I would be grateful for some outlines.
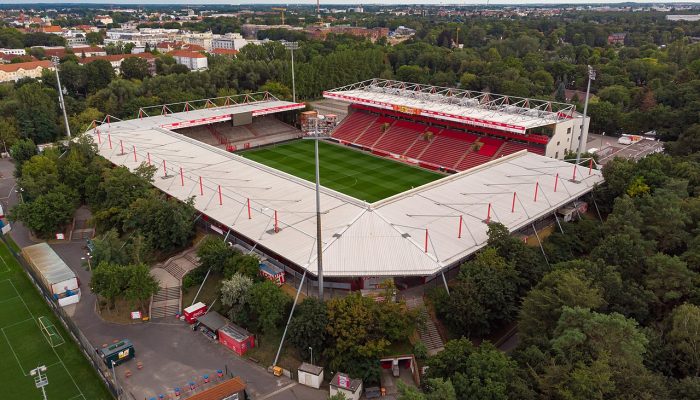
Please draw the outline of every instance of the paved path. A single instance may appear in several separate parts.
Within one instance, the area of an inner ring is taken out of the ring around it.
[[[194,377],[213,373],[217,369],[226,369],[235,375],[241,376],[246,382],[252,399],[265,398],[277,400],[308,399],[326,399],[328,393],[299,385],[290,385],[294,382],[286,378],[277,378],[266,372],[262,367],[240,358],[223,346],[210,341],[198,332],[192,332],[186,324],[178,321],[164,319],[162,323],[142,323],[123,325],[105,322],[95,313],[96,297],[89,288],[90,272],[83,268],[81,259],[85,254],[82,240],[50,245],[74,271],[82,283],[82,300],[69,310],[74,321],[89,340],[97,347],[104,343],[109,343],[116,339],[129,338],[134,344],[138,360],[143,362],[144,368],[138,372],[132,362],[117,367],[117,379],[134,400],[138,400],[166,392],[177,386],[183,386]],[[17,203],[17,195],[14,191],[13,163],[3,158],[0,162],[0,199],[5,209]],[[21,247],[33,244],[28,231],[21,223],[13,223],[11,234],[13,240]],[[123,376],[127,369],[132,369],[133,375],[127,379]]]

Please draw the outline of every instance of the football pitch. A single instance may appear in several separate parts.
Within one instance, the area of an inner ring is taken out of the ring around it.
[[[320,179],[323,186],[371,203],[441,178],[443,175],[365,153],[342,146],[321,141],[319,145]],[[314,148],[313,140],[300,140],[243,152],[239,155],[315,183]]]
[[[76,344],[65,330],[29,279],[4,242],[0,241],[0,359],[2,363],[0,370],[0,398],[9,400],[42,399],[41,389],[35,387],[35,379],[29,372],[39,366],[47,367],[45,374],[49,384],[44,387],[48,400],[72,400],[111,399],[111,396]]]

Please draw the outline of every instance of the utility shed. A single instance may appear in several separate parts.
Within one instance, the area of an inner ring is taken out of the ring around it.
[[[311,364],[304,362],[298,369],[298,383],[318,389],[319,389],[324,377],[323,371],[322,367]]]
[[[26,247],[22,251],[23,255],[33,270],[43,286],[49,291],[61,306],[77,303],[80,299],[80,295],[79,282],[75,274],[55,252],[48,244],[44,243],[38,244]]]
[[[209,330],[215,333],[220,329],[229,324],[228,320],[216,311],[210,311],[196,318],[198,322]]]

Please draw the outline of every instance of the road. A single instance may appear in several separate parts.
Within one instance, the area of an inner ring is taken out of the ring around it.
[[[224,347],[207,339],[198,332],[194,332],[183,322],[172,320],[124,325],[106,322],[95,312],[97,299],[89,287],[91,273],[83,267],[81,258],[86,254],[82,241],[65,242],[50,245],[77,275],[81,281],[82,297],[78,304],[67,310],[78,327],[96,348],[117,339],[129,338],[136,349],[136,359],[144,364],[143,370],[136,370],[134,362],[125,363],[116,369],[118,382],[133,399],[138,400],[172,392],[175,387],[184,387],[190,381],[207,374],[214,376],[217,369],[227,370],[245,380],[252,399],[292,400],[297,399],[327,399],[326,390],[316,390],[297,384],[286,378],[277,378],[270,374],[262,367],[239,357]],[[13,175],[14,164],[9,159],[0,159],[0,199],[6,211],[19,200]],[[20,223],[12,223],[11,237],[21,248],[35,243],[27,229]],[[128,378],[124,377],[128,368],[133,374]]]

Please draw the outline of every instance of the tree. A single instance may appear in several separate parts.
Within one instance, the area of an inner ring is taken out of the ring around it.
[[[15,119],[13,118],[0,118],[0,145],[2,145],[1,152],[7,152],[18,140],[18,132]]]
[[[250,289],[253,285],[253,280],[246,276],[239,274],[235,274],[231,278],[221,281],[221,303],[227,307],[230,307],[229,316],[233,321],[247,321],[248,319],[247,307],[250,301]]]
[[[670,316],[672,326],[668,334],[668,339],[674,350],[677,360],[679,360],[684,373],[688,376],[700,377],[700,308],[696,305],[686,303],[675,308]]]
[[[15,97],[18,103],[16,114],[20,135],[24,138],[30,139],[36,143],[45,143],[53,140],[58,131],[56,92],[52,89],[48,89],[44,87],[39,83],[30,83],[20,87],[15,93]]]
[[[122,62],[120,67],[123,78],[129,80],[134,79],[138,80],[142,80],[150,75],[149,70],[148,62],[146,59],[139,57],[126,57]]]
[[[438,378],[451,382],[458,399],[485,399],[498,400],[511,398],[525,398],[530,396],[522,381],[517,375],[517,366],[515,362],[488,342],[482,343],[479,347],[475,347],[469,340],[463,338],[449,341],[445,345],[445,350],[429,358],[427,362],[428,370],[426,378],[430,380]]]
[[[64,185],[60,185],[50,191],[40,195],[32,201],[20,203],[10,210],[9,218],[13,221],[21,221],[30,229],[42,237],[50,237],[59,232],[70,222],[78,204],[78,195],[74,190]]]
[[[261,91],[265,91],[269,92],[281,100],[292,100],[292,92],[290,88],[283,84],[279,82],[273,81],[268,81],[258,89]]]
[[[318,355],[324,344],[326,327],[328,323],[327,313],[325,303],[313,297],[308,297],[297,306],[293,317],[290,323],[288,331],[289,342],[298,349],[303,359],[309,359],[309,348],[317,349]]]
[[[511,320],[515,315],[516,311],[518,275],[513,266],[499,256],[494,248],[488,248],[478,253],[475,259],[462,265],[457,283],[453,286],[451,295],[446,298],[446,302],[438,303],[440,313],[454,330],[468,336],[475,335],[483,336],[488,334],[494,329]]]
[[[16,163],[16,171],[19,171],[18,176],[21,176],[21,168],[24,162],[30,159],[37,154],[37,147],[31,139],[19,139],[10,149],[10,154]]]
[[[91,254],[94,264],[98,265],[102,263],[122,265],[126,265],[132,261],[125,243],[119,238],[119,234],[115,229],[111,229],[100,237],[93,239],[94,249]]]
[[[21,176],[18,183],[23,188],[25,200],[30,201],[47,192],[56,187],[59,183],[59,179],[58,168],[54,159],[44,155],[36,155],[22,164]]]
[[[399,393],[398,400],[457,400],[457,396],[454,387],[449,379],[445,380],[438,378],[431,379],[428,379],[425,384],[426,388],[426,394],[419,392],[417,388],[406,385],[404,382],[399,380],[397,386]]]
[[[194,219],[195,211],[193,207],[193,197],[184,202],[174,198],[164,199],[153,191],[148,196],[136,199],[123,213],[124,217],[123,231],[138,230],[155,250],[170,251],[183,247],[188,244],[194,233]]]
[[[118,265],[104,262],[97,265],[93,270],[90,285],[93,291],[93,292],[107,300],[108,304],[108,308],[115,306],[115,301],[122,292],[126,277],[123,268]]]
[[[95,60],[85,65],[85,74],[87,82],[86,87],[88,93],[93,93],[108,86],[115,77],[115,72],[110,62],[106,60]]]
[[[216,272],[223,272],[223,271],[228,259],[236,255],[236,250],[229,246],[219,237],[210,236],[205,238],[197,250],[197,254],[201,267],[207,270],[211,269]]]
[[[677,257],[672,257],[665,254],[658,253],[646,259],[646,269],[645,286],[654,294],[658,309],[656,314],[660,316],[664,315],[666,310],[668,310],[690,298],[698,294],[698,285],[700,285],[700,278],[698,274],[688,269],[686,263]]]
[[[129,265],[127,268],[128,283],[124,292],[124,297],[133,303],[139,305],[141,309],[146,309],[145,302],[158,292],[160,288],[158,283],[154,276],[151,274],[148,266],[141,264],[134,265]]]
[[[257,320],[257,326],[264,333],[271,333],[276,330],[279,325],[282,321],[286,311],[287,306],[291,300],[280,288],[271,281],[265,280],[266,281],[255,283],[250,289],[250,295],[249,300],[250,308]]]
[[[520,295],[524,295],[527,289],[541,280],[541,279],[549,270],[547,263],[530,247],[517,238],[513,236],[503,224],[492,222],[489,226],[487,233],[488,237],[487,245],[496,249],[499,256],[503,257],[506,261],[514,265],[519,277],[516,281],[518,285]]]
[[[548,348],[548,342],[552,335],[564,307],[573,307],[577,306],[595,309],[606,304],[599,289],[579,270],[556,270],[547,274],[537,286],[530,291],[523,301],[519,319],[519,332],[524,346],[534,344],[544,348]]]

